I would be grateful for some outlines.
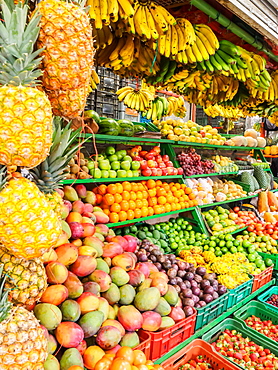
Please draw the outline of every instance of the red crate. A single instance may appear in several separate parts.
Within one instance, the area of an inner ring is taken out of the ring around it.
[[[253,275],[254,277],[253,285],[251,294],[252,293],[259,289],[259,288],[263,286],[271,280],[273,271],[273,266],[270,266],[259,274],[257,275]]]
[[[132,349],[136,350],[140,350],[143,351],[145,355],[147,360],[151,359],[150,358],[150,357],[151,337],[148,332],[141,331],[140,333],[139,331],[140,344]]]
[[[204,356],[206,361],[212,365],[213,370],[238,370],[238,367],[234,365],[215,351],[213,347],[208,343],[200,339],[195,339],[189,344],[168,359],[161,363],[161,366],[166,370],[178,370],[181,366],[186,364],[190,360],[195,358],[200,355]]]
[[[141,329],[139,336],[143,333],[148,333],[151,339],[150,354],[150,360],[154,361],[163,356],[173,348],[190,337],[194,332],[197,312],[194,308],[194,314],[180,321],[173,326],[169,328],[163,330],[159,332],[147,332]]]

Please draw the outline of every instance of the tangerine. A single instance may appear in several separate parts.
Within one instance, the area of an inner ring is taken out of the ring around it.
[[[132,190],[132,186],[130,182],[126,181],[125,180],[122,184],[123,190],[130,191]]]
[[[122,199],[123,199],[121,194],[120,193],[116,193],[114,196],[115,202],[117,203],[121,203]]]
[[[134,217],[134,211],[131,209],[130,208],[127,212],[127,219],[130,220],[134,219],[135,215]]]
[[[115,201],[114,197],[113,195],[108,193],[109,194],[105,194],[103,197],[103,200],[104,204],[108,205],[112,205]]]
[[[148,179],[146,184],[148,189],[152,189],[156,187],[156,183],[155,180],[151,179]]]
[[[123,191],[123,187],[121,183],[117,183],[115,184],[117,187],[117,193],[120,193],[120,195]]]
[[[134,211],[134,217],[136,218],[140,218],[142,213],[141,210],[142,209],[136,208]]]
[[[121,210],[123,211],[127,211],[129,208],[129,202],[127,200],[123,200],[120,204]]]
[[[133,364],[134,358],[133,352],[132,348],[125,346],[119,349],[116,354],[116,358],[119,357],[123,358],[131,364]]]
[[[105,184],[101,184],[98,188],[98,193],[102,195],[105,195],[107,192],[107,186]]]
[[[130,210],[134,210],[136,208],[136,204],[135,201],[131,200],[129,202],[129,208]]]
[[[158,202],[158,204],[163,205],[167,202],[167,200],[165,196],[159,196],[157,200]]]
[[[125,190],[122,192],[122,199],[125,200],[130,200],[130,192],[129,192]]]
[[[137,195],[136,194],[134,191],[130,191],[130,200],[136,200],[137,199]]]
[[[111,223],[115,223],[119,222],[119,214],[114,212],[111,212],[109,215],[109,220]]]
[[[110,211],[113,212],[119,213],[121,210],[121,205],[118,203],[113,203],[110,208]]]
[[[119,212],[119,221],[126,221],[127,219],[127,212],[122,210]]]
[[[107,193],[113,194],[113,195],[117,193],[117,188],[116,184],[109,184],[107,187]]]
[[[154,215],[154,211],[153,207],[148,207],[148,216],[150,216]]]
[[[141,209],[141,217],[147,217],[148,215],[148,207],[143,206]]]

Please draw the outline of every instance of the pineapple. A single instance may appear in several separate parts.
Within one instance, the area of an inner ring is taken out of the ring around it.
[[[42,82],[45,90],[49,97],[53,108],[54,114],[69,118],[73,118],[79,116],[85,108],[86,100],[89,90],[90,82],[93,66],[94,52],[92,30],[88,16],[81,8],[83,4],[79,6],[67,1],[54,0],[43,0],[38,4],[37,8],[42,17],[40,22],[41,30],[39,35],[38,44],[39,47],[46,47],[43,53],[44,57],[42,64],[44,71]]]
[[[4,290],[5,282],[5,276],[2,276],[3,267],[0,268],[0,352],[0,370],[44,370],[44,363],[47,357],[47,339],[44,334],[43,330],[40,326],[39,322],[36,318],[33,313],[28,311],[24,308],[19,306],[13,306],[8,300],[9,290]]]
[[[43,73],[37,68],[42,59],[38,56],[42,50],[33,52],[34,45],[37,39],[39,32],[39,25],[40,17],[36,12],[31,20],[27,25],[27,19],[28,7],[19,2],[16,6],[8,1],[1,1],[1,7],[0,44],[1,44],[0,53],[0,164],[11,166],[24,166],[30,168],[35,167],[45,159],[48,154],[51,145],[52,129],[52,114],[50,101],[45,93],[38,90],[36,86],[38,83],[37,78]]]
[[[9,300],[16,305],[33,306],[35,302],[39,300],[47,286],[47,276],[42,262],[38,259],[28,260],[16,257],[12,255],[0,245],[0,262],[3,266],[3,272],[8,275],[5,284],[5,288],[9,290]]]
[[[6,167],[0,169],[0,243],[11,253],[17,257],[28,259],[39,257],[51,248],[55,246],[61,233],[61,224],[58,217],[51,207],[46,197],[32,181],[22,177],[12,177],[8,181]]]
[[[37,167],[30,171],[34,181],[38,187],[46,196],[49,201],[52,208],[60,218],[61,215],[63,202],[61,195],[55,190],[62,186],[62,181],[66,178],[67,174],[65,170],[68,164],[82,144],[78,142],[77,138],[80,133],[81,129],[73,131],[70,127],[70,123],[64,128],[61,127],[62,121],[61,117],[55,117],[54,124],[53,143],[50,150],[50,155]]]

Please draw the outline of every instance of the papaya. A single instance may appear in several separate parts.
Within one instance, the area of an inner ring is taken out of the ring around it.
[[[269,210],[268,203],[268,199],[267,192],[260,192],[258,196],[258,209],[259,213],[267,212]]]
[[[276,211],[278,208],[278,200],[274,193],[270,191],[267,192],[268,201],[268,205],[271,207],[275,207]]]

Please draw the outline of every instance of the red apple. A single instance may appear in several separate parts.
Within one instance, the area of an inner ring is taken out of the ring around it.
[[[168,167],[166,168],[167,170],[169,175],[173,175],[173,167]]]
[[[134,160],[132,161],[142,161],[143,159],[143,158],[139,156],[135,156],[131,158]]]
[[[162,176],[167,176],[168,175],[168,171],[167,168],[162,168]]]
[[[157,153],[160,153],[161,150],[159,146],[156,146],[152,148],[152,152],[153,151]]]
[[[166,168],[166,166],[164,162],[162,162],[158,164],[159,168],[164,169],[162,168]]]
[[[158,168],[158,164],[155,160],[153,161],[154,163],[155,168]]]
[[[177,175],[178,173],[178,169],[173,167],[173,175]]]
[[[157,169],[157,176],[162,176],[162,169],[158,168]]]
[[[154,153],[149,152],[149,153],[145,155],[145,159],[147,160],[151,160],[154,159],[155,155]]]
[[[155,168],[155,162],[152,160],[148,160],[147,163],[148,167],[151,168]]]
[[[165,161],[166,167],[173,167],[173,163],[171,161],[167,161],[166,163]]]
[[[157,176],[157,168],[152,168],[151,170],[152,176]]]
[[[162,158],[164,162],[167,161],[169,161],[169,156],[167,155],[163,155]]]
[[[180,168],[178,168],[178,175],[182,175],[183,174],[183,170],[180,166]]]
[[[148,165],[146,160],[142,160],[140,163],[140,166],[141,170],[147,169]]]
[[[143,177],[144,176],[149,176],[147,177],[151,176],[152,172],[153,171],[149,168],[146,168],[148,169],[144,169],[142,172]]]
[[[162,157],[161,155],[157,155],[156,159],[157,163],[162,163],[163,162]]]
[[[145,158],[145,155],[148,154],[148,151],[140,151],[139,154],[142,158]]]

